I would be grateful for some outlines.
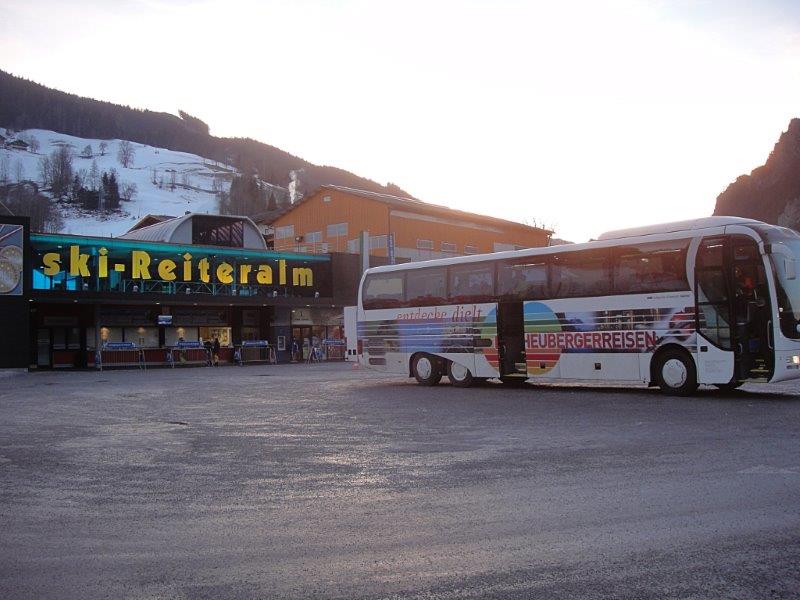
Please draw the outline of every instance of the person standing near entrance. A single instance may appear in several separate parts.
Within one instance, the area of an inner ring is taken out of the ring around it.
[[[215,337],[212,346],[213,366],[217,367],[219,366],[220,344],[218,337]]]

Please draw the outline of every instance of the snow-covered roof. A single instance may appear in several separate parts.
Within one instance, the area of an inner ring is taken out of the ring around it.
[[[258,250],[267,250],[266,242],[255,224],[248,217],[242,216],[218,215],[199,215],[192,212],[183,216],[167,220],[129,231],[118,237],[124,239],[133,239],[152,242],[181,243],[192,243],[192,233],[191,228],[192,222],[196,217],[205,218],[211,217],[216,220],[236,222],[242,222],[245,229],[244,236],[244,248]]]

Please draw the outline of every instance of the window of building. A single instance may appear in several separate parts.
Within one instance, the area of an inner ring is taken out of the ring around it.
[[[482,302],[492,302],[494,294],[494,265],[490,263],[470,263],[472,264],[455,265],[448,268],[450,291],[449,296],[451,303]]]
[[[480,252],[477,246],[471,245],[465,245],[464,248],[464,253],[467,254],[476,254],[480,253]]]
[[[441,251],[445,253],[456,253],[457,249],[457,248],[456,244],[448,242],[441,242]]]
[[[322,242],[322,232],[320,231],[309,232],[309,233],[305,234],[304,239],[306,242],[313,243],[318,243]]]
[[[345,223],[329,224],[327,227],[327,237],[333,237],[348,236],[348,223],[344,222]]]
[[[195,244],[220,246],[240,248],[244,247],[244,222],[210,216],[196,215],[192,221],[192,242]]]
[[[588,251],[568,252],[554,255],[551,262],[551,290],[553,297],[559,298],[566,297],[577,297],[607,295],[611,293],[612,285],[609,253],[603,249],[598,251]]]
[[[355,254],[359,252],[359,240],[357,239],[347,240],[347,252],[353,254]]]
[[[417,249],[426,250],[434,250],[434,241],[427,239],[417,239]]]
[[[367,276],[364,284],[362,301],[364,309],[374,309],[398,307],[403,305],[405,296],[404,292],[405,288],[403,273],[381,273]]]
[[[294,225],[288,225],[284,226],[276,227],[274,235],[275,239],[278,240],[290,238],[294,238]]]
[[[426,268],[424,269],[416,269],[408,271],[406,279],[406,303],[410,306],[421,306],[445,304],[447,302],[446,281],[446,268]]]
[[[642,244],[620,248],[615,251],[616,256],[614,276],[614,293],[625,294],[688,290],[689,286],[686,274],[686,256],[688,240],[673,241]]]
[[[370,249],[387,248],[387,235],[378,235],[376,236],[370,236],[369,243]]]
[[[498,262],[498,274],[497,278],[498,294],[505,299],[514,300],[522,300],[543,299],[548,297],[548,265],[544,257],[531,257],[527,258]]]
[[[507,251],[511,251],[515,249],[515,245],[507,243],[502,243],[495,242],[493,245],[493,251],[496,252]]]

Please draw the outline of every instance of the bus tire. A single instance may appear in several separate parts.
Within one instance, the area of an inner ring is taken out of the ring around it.
[[[426,354],[416,354],[412,360],[412,372],[415,378],[420,385],[431,386],[438,384],[442,377],[442,373],[439,365],[439,361],[433,356]]]
[[[698,386],[697,381],[696,368],[693,360],[687,352],[674,348],[669,348],[658,354],[655,359],[654,372],[656,380],[662,392],[669,395],[678,396],[687,396],[692,394],[696,391]]]
[[[474,382],[474,378],[469,369],[457,363],[450,361],[448,363],[447,370],[448,378],[453,386],[465,388],[472,386]]]

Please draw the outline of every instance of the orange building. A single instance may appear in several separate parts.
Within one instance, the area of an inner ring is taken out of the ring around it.
[[[359,235],[364,231],[369,233],[370,255],[387,257],[392,255],[392,244],[395,259],[399,262],[545,246],[549,244],[551,231],[497,218],[461,211],[412,199],[333,185],[325,185],[286,209],[271,221],[275,249],[317,253],[338,252],[358,253],[360,249]]]

